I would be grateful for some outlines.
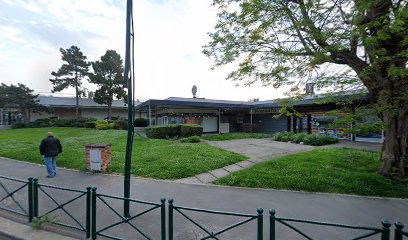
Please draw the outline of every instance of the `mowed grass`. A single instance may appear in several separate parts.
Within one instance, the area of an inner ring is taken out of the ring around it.
[[[6,157],[19,160],[44,164],[38,149],[40,142],[45,136],[48,131],[52,131],[56,137],[60,139],[63,147],[63,153],[57,158],[57,166],[74,169],[85,170],[86,168],[84,145],[89,143],[100,144],[112,143],[112,163],[108,171],[121,174],[124,172],[124,166],[127,132],[122,130],[100,130],[81,128],[30,128],[24,129],[0,130],[0,156]],[[177,141],[167,140],[146,139],[139,136],[135,135],[133,147],[133,156],[131,173],[136,176],[140,176],[159,179],[177,179],[191,176],[238,162],[247,159],[247,157],[210,146],[203,143],[181,143]]]
[[[273,134],[255,133],[225,133],[227,134],[208,135],[202,136],[202,140],[203,139],[211,141],[221,141],[237,139],[256,138],[269,138],[273,136]]]
[[[350,194],[373,196],[391,197],[408,198],[408,187],[407,182],[385,178],[377,174],[380,167],[379,153],[345,148],[321,148],[321,149],[290,155],[266,162],[258,164],[248,169],[240,171],[221,179],[217,180],[215,184],[234,186],[258,188],[265,188],[295,190],[311,192],[320,192]]]

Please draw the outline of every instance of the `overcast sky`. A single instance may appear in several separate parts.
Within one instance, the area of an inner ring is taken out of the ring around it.
[[[233,82],[224,79],[231,69],[227,67],[209,71],[212,64],[211,60],[201,53],[203,45],[209,42],[208,32],[212,31],[217,20],[215,7],[211,5],[212,0],[134,0],[136,99],[163,99],[169,97],[192,97],[191,88],[196,84],[198,97],[214,99],[239,100],[246,101],[251,98],[272,99],[283,96],[283,90],[276,90],[271,87],[262,87],[258,84],[250,87],[238,86]],[[68,48],[72,45],[78,46],[91,62],[97,60],[109,49],[115,49],[124,59],[125,37],[125,0],[0,0],[0,82],[8,84],[22,83],[35,90],[36,93],[51,93],[50,73],[57,70],[62,64],[59,48]],[[84,80],[86,87],[92,91],[96,88]],[[73,88],[62,92],[68,94],[74,94]]]

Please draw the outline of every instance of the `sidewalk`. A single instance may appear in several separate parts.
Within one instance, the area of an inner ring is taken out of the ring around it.
[[[343,195],[256,189],[224,187],[209,185],[182,184],[170,181],[162,181],[139,178],[131,178],[131,194],[132,198],[154,202],[158,203],[161,197],[174,198],[174,205],[251,214],[255,214],[258,207],[264,208],[264,235],[268,235],[268,209],[273,208],[277,211],[277,216],[365,226],[375,226],[380,227],[380,221],[385,218],[391,222],[400,221],[408,225],[408,200],[381,198],[373,198]],[[123,177],[114,175],[94,174],[62,169],[58,169],[57,177],[52,179],[46,178],[44,166],[0,158],[0,175],[9,176],[22,179],[33,177],[38,178],[40,183],[83,190],[88,186],[98,187],[98,192],[112,195],[123,196]],[[179,214],[175,218],[175,239],[195,239],[202,234],[197,227],[181,218]],[[315,227],[307,227],[302,228],[312,234],[317,234],[322,239],[343,239],[349,237],[352,232],[330,228],[323,232]],[[255,223],[245,225],[234,231],[226,233],[221,239],[247,240],[254,239]],[[194,219],[211,228],[217,228],[230,225],[232,220],[222,217],[195,214]],[[113,223],[119,220],[108,208],[100,204],[98,208],[97,226],[101,226],[106,223]],[[157,236],[159,227],[158,218],[145,218],[137,223],[147,232]],[[283,239],[295,239],[293,231],[277,223],[277,231]],[[123,227],[112,229],[113,233],[132,234],[127,236],[135,240],[135,230]],[[72,214],[83,215],[83,209],[79,203],[69,209]],[[54,202],[43,202],[40,206],[40,213],[55,206]],[[73,196],[63,192],[55,192],[54,196],[60,199],[69,199]],[[117,202],[109,202],[118,212],[122,213],[122,202]]]

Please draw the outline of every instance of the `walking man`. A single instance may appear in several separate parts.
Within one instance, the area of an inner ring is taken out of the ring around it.
[[[62,152],[62,147],[60,142],[56,137],[55,139],[52,132],[48,132],[46,138],[42,140],[40,146],[39,145],[40,154],[43,155],[44,162],[46,166],[46,169],[48,174],[47,178],[51,178],[55,177],[56,173],[56,158],[58,154]]]

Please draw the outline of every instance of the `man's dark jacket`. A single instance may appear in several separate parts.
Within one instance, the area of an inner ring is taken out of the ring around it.
[[[62,147],[59,140],[58,139],[51,136],[48,136],[48,137],[42,140],[40,145],[39,148],[40,150],[40,154],[45,156],[46,157],[55,157],[60,153],[62,152]]]

